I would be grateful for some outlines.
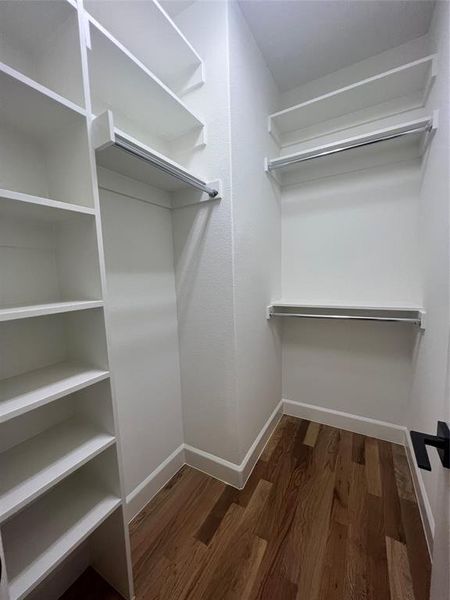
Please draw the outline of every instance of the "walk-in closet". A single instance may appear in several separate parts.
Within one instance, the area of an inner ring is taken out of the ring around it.
[[[0,0],[0,600],[450,600],[449,512],[450,508],[450,3],[445,0]]]

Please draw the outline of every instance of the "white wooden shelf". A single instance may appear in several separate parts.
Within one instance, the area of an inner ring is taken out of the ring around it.
[[[85,480],[81,474],[77,473],[51,491],[3,526],[2,533],[10,590],[11,600],[22,600],[57,566],[78,546],[115,510],[120,506],[121,502],[116,496],[104,490],[94,481]]]
[[[137,0],[117,0],[111,4],[100,0],[86,0],[84,5],[88,12],[151,71],[162,81],[176,93],[184,92],[204,82],[203,65],[201,58],[170,17],[155,0],[144,2]]]
[[[97,165],[169,192],[174,192],[191,187],[209,189],[217,194],[210,196],[205,192],[206,199],[220,199],[219,189],[214,189],[202,178],[194,174],[154,149],[141,143],[114,126],[112,111],[107,111],[95,119],[93,123],[93,141],[96,152]]]
[[[73,418],[55,426],[0,454],[0,471],[2,475],[0,483],[0,522],[4,521],[23,508],[71,473],[114,443],[115,439],[111,434],[100,431],[91,424],[81,421],[77,418]]]
[[[57,302],[45,304],[4,308],[0,308],[0,322],[34,317],[86,310],[103,307],[103,301],[99,300],[86,300],[82,301],[73,301]]]
[[[66,1],[50,2],[43,0],[35,0],[31,2],[20,2],[8,1],[0,2],[0,61],[11,66],[26,77],[38,82],[80,105],[84,105],[84,100],[77,12],[75,7]]]
[[[75,392],[108,378],[109,371],[98,369],[91,366],[73,362],[64,362],[42,368],[0,381],[0,423],[1,423]]]
[[[348,114],[388,102],[397,98],[411,96],[416,98],[415,107],[423,106],[428,92],[436,76],[436,57],[432,55],[401,66],[342,88],[320,96],[273,114],[269,116],[269,131],[283,146],[283,135]]]
[[[128,130],[134,122],[134,129],[164,142],[169,142],[195,130],[202,130],[204,123],[188,109],[186,105],[142,63],[95,20],[89,17],[90,27],[91,49],[89,53],[89,72],[94,114],[98,115],[110,109],[114,112],[115,119],[121,129]]]
[[[6,114],[11,114],[11,120],[16,122],[24,129],[41,133],[47,128],[53,129],[71,125],[74,121],[74,116],[86,116],[86,111],[82,107],[26,76],[5,64],[0,62],[0,97],[2,101],[2,117]]]
[[[279,185],[288,185],[298,183],[305,180],[334,175],[340,172],[351,171],[372,167],[412,158],[416,158],[422,155],[438,126],[438,116],[437,112],[431,116],[402,123],[374,131],[367,134],[350,137],[332,143],[319,145],[305,150],[271,159],[266,159],[265,170],[274,177]]]
[[[321,304],[311,304],[298,302],[276,301],[267,307],[266,318],[269,319],[275,317],[350,320],[357,320],[406,323],[420,326],[421,330],[425,328],[424,320],[425,316],[425,312],[423,308],[419,307],[405,306],[376,306]]]
[[[77,215],[95,215],[95,209],[79,205],[62,202],[46,198],[23,193],[10,190],[0,189],[0,215],[16,218],[23,218],[49,222],[55,222],[62,221]]]

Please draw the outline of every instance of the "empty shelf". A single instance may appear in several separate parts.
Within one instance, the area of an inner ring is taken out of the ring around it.
[[[0,322],[18,319],[35,317],[54,314],[85,310],[102,307],[104,302],[100,300],[86,300],[84,301],[68,301],[26,306],[4,308],[0,309]]]
[[[0,381],[0,423],[20,415],[108,378],[110,372],[96,368],[76,363],[66,362],[39,369]]]
[[[33,504],[16,518],[12,519],[3,526],[2,535],[9,581],[11,600],[22,600],[59,564],[97,528],[122,503],[119,498],[99,487],[96,482],[87,480],[77,473]]]
[[[139,123],[139,129],[149,133],[164,141],[171,141],[194,130],[203,128],[203,122],[189,110],[186,105],[177,98],[173,92],[158,79],[119,42],[96,21],[90,17],[92,48],[89,53],[90,78],[94,113],[99,114],[109,109],[113,110],[119,125],[130,122]]]
[[[98,454],[114,443],[115,439],[113,435],[100,431],[93,425],[73,418],[49,429],[30,439],[0,454],[0,471],[2,475],[0,483],[0,522],[5,520],[28,504]]]
[[[95,215],[95,209],[83,206],[58,201],[9,190],[0,189],[0,215],[17,218],[29,218],[35,220],[40,220],[50,222],[55,222],[67,219],[74,215]]]
[[[416,106],[423,106],[424,100],[436,74],[436,61],[434,55],[423,58],[315,98],[273,114],[269,116],[269,131],[276,137],[282,138],[283,134],[299,130],[347,114],[387,102],[394,99],[415,94],[417,98]]]
[[[151,148],[139,142],[118,129],[114,126],[112,113],[107,111],[95,119],[93,124],[94,144],[96,151],[97,163],[101,166],[129,177],[146,183],[163,190],[171,192],[188,187],[194,187],[214,198],[218,196],[218,191],[208,186],[206,182],[180,165]]]
[[[0,96],[1,116],[6,122],[20,130],[36,136],[46,136],[58,129],[70,126],[74,123],[80,123],[80,117],[85,117],[86,111],[72,102],[39,84],[4,64],[0,62]]]
[[[276,317],[349,320],[356,320],[409,323],[424,328],[424,309],[415,307],[360,306],[327,305],[292,303],[279,301],[267,307],[267,318]]]
[[[113,3],[107,3],[101,0],[88,0],[83,4],[89,13],[161,80],[167,84],[173,91],[180,91],[190,85],[203,83],[203,72],[201,59],[190,43],[158,3],[153,0],[146,2],[138,0],[117,0]],[[167,50],[162,53],[161,48]]]

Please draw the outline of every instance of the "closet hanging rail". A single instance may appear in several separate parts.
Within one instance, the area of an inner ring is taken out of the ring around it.
[[[164,161],[157,156],[141,147],[133,143],[116,133],[115,137],[114,146],[150,164],[165,173],[185,183],[190,186],[207,193],[210,198],[215,198],[218,194],[218,190],[211,188],[204,182],[198,178],[186,172],[174,165]]]
[[[280,302],[268,306],[266,317],[269,319],[273,317],[281,317],[315,319],[352,320],[382,322],[395,322],[416,325],[424,329],[425,312],[422,308],[403,307],[381,307],[353,306],[311,305],[291,304]]]
[[[322,146],[314,149],[283,157],[268,160],[266,166],[267,171],[272,171],[311,160],[328,156],[354,149],[372,145],[407,136],[422,133],[426,135],[430,134],[436,127],[435,118],[428,118],[383,130],[367,135],[355,137],[342,142],[334,143]]]
[[[220,194],[219,190],[208,185],[205,181],[191,173],[170,159],[148,147],[132,139],[114,126],[113,113],[109,110],[94,118],[92,125],[93,143],[96,152],[103,154],[116,150],[119,150],[113,158],[114,166],[110,167],[106,164],[106,167],[115,170],[119,164],[124,170],[123,174],[128,175],[127,168],[124,163],[129,162],[122,159],[124,153],[132,157],[141,163],[145,163],[152,168],[144,169],[148,175],[154,169],[167,176],[170,186],[166,181],[161,189],[173,190],[173,179],[180,181],[190,187],[206,193],[210,199],[220,199]],[[153,177],[149,177],[149,183],[158,187],[162,182],[153,182]]]

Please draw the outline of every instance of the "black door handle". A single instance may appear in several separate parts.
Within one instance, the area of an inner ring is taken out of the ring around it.
[[[432,446],[437,449],[443,466],[448,469],[450,468],[450,431],[447,423],[438,420],[437,435],[432,435],[414,431],[410,432],[414,451],[417,463],[420,469],[431,471],[431,466],[426,446]]]

